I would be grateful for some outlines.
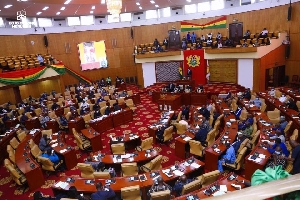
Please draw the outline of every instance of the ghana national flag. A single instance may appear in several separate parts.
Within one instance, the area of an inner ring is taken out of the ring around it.
[[[193,31],[196,30],[211,29],[222,28],[226,28],[227,18],[228,17],[224,16],[222,17],[212,21],[205,24],[197,24],[186,22],[181,22],[181,32]]]

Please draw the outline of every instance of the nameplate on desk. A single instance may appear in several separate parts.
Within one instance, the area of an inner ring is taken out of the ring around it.
[[[90,185],[94,184],[94,181],[92,180],[86,180],[85,183],[88,184],[92,184]]]
[[[133,177],[129,177],[129,181],[138,181],[140,179],[136,176],[131,176]]]
[[[186,200],[199,200],[199,197],[196,195],[190,195],[186,197]]]
[[[184,141],[188,141],[192,139],[192,138],[188,136],[183,139]]]
[[[147,178],[144,174],[139,176],[139,180],[142,182],[147,180]]]
[[[65,189],[68,185],[68,183],[66,182],[59,181],[59,182],[55,184],[55,187],[59,188],[57,187],[59,187],[63,189]]]

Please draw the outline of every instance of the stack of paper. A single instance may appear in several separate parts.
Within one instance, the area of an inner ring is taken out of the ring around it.
[[[53,148],[59,145],[57,144],[59,143],[55,143],[50,146],[53,147]]]
[[[60,181],[54,185],[56,186],[54,187],[59,187],[63,189],[64,189],[69,185],[67,184],[69,183]]]
[[[220,189],[218,190],[222,191],[227,192],[227,186],[225,185],[220,185]]]
[[[184,175],[184,172],[178,171],[180,170],[176,170],[172,172],[177,176],[181,176]]]
[[[192,139],[192,138],[188,136],[183,139],[184,141],[188,141]]]
[[[213,194],[211,195],[216,196],[220,196],[226,194],[224,191],[218,191]]]
[[[67,149],[62,149],[64,150],[60,150],[60,153],[63,153],[67,151]]]
[[[259,154],[259,158],[264,159],[265,159],[266,155],[262,154]]]
[[[198,168],[202,165],[200,165],[194,162],[190,165],[194,168]]]

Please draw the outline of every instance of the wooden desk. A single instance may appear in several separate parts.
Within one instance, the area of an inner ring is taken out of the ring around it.
[[[113,118],[111,114],[110,116],[103,118],[104,117],[97,119],[95,122],[95,120],[90,122],[89,125],[91,127],[99,133],[102,133],[110,129],[114,128],[113,122]]]
[[[74,127],[76,131],[79,132],[83,129],[85,129],[85,123],[82,117],[78,117],[74,120],[70,120],[68,123],[69,130],[70,130],[71,132]]]
[[[38,118],[39,117],[34,117],[30,119],[25,122],[25,126],[27,130],[29,130],[36,129],[41,127],[40,122]]]
[[[199,106],[206,105],[207,103],[207,94],[205,93],[198,93],[194,92],[192,93],[191,94],[190,101],[190,105],[194,105]]]
[[[28,145],[28,140],[33,139],[35,143],[39,143],[39,141],[41,137],[41,133],[40,131],[36,131],[33,135],[29,134],[26,136],[24,140],[20,143],[15,152],[15,157],[16,165],[25,176],[26,177],[29,188],[31,191],[36,189],[42,186],[45,182],[44,176],[42,170],[40,166],[31,155],[29,146]],[[26,161],[26,158],[28,158],[28,161]]]
[[[12,119],[8,120],[5,122],[5,126],[6,128],[15,127],[18,123],[19,125],[19,122],[17,118]]]
[[[232,192],[236,191],[236,190],[231,184],[241,185],[241,188],[245,188],[245,185],[241,183],[237,183],[236,179],[237,180],[241,181],[244,180],[248,180],[244,178],[240,176],[239,176],[235,179],[230,181],[230,180],[227,179],[234,173],[229,173],[228,175],[213,183],[212,184],[200,189],[200,190],[195,191],[185,195],[183,195],[174,199],[175,200],[186,200],[188,196],[195,195],[200,199],[203,199],[212,197],[212,195],[210,196],[205,195],[204,192],[206,190],[215,185],[226,185],[227,189],[227,191]]]
[[[252,104],[249,104],[249,101],[244,99],[242,100],[240,100],[239,103],[240,103],[244,106],[242,107],[245,107],[247,111],[252,113],[257,112],[261,112],[260,108],[259,108]]]
[[[63,157],[64,161],[64,163],[67,169],[70,170],[76,166],[77,164],[77,158],[76,154],[75,149],[70,146],[66,144],[65,139],[65,134],[63,131],[61,134],[55,133],[52,134],[52,141],[56,141],[55,142],[51,142],[51,145],[54,150],[56,153],[57,154],[61,156],[59,157]],[[59,144],[56,146],[52,145],[56,143]],[[67,150],[64,152],[60,152],[64,150]]]
[[[140,94],[138,93],[139,94],[135,94],[131,96],[125,97],[125,100],[130,99],[132,99],[134,104],[136,105],[141,103]]]
[[[13,129],[12,129],[8,131],[2,136],[0,136],[0,162],[1,164],[4,160],[4,159],[8,157],[7,149],[7,145],[10,144],[10,140],[15,136],[16,136],[16,131]]]
[[[56,110],[55,111],[56,116],[58,117],[62,115],[64,115],[64,108],[66,107],[61,107]]]
[[[114,114],[112,115],[113,119],[113,127],[115,128],[119,126],[127,123],[131,121],[133,121],[133,111],[130,109],[126,109],[116,114]]]
[[[189,152],[189,141],[185,141],[184,138],[189,137],[192,139],[194,139],[195,135],[192,133],[187,131],[185,134],[181,135],[176,138],[175,139],[175,155],[183,159],[186,159],[186,153],[187,149]]]
[[[176,110],[181,107],[181,94],[178,93],[174,94],[167,93],[165,94],[160,95],[160,97],[157,102],[158,104],[158,109],[161,110],[160,107],[162,104],[162,110],[165,110],[165,106],[167,106],[167,111],[168,109],[169,111],[171,106],[171,110]]]
[[[141,139],[137,134],[131,133],[129,134],[125,134],[122,136],[117,137],[119,138],[113,137],[111,137],[110,142],[110,144],[113,144],[124,143],[125,147],[126,150],[133,149],[134,149],[141,144]]]
[[[179,93],[182,95],[181,102],[182,105],[190,105],[191,103],[191,94],[193,93]]]
[[[89,129],[82,129],[81,131],[84,136],[88,139],[89,139],[90,142],[92,147],[92,151],[95,152],[103,149],[102,145],[101,134],[97,132],[92,128],[87,128]]]
[[[47,122],[46,121],[47,127],[47,129],[51,129],[52,131],[52,133],[58,132],[59,130],[59,126],[56,120],[52,120]]]

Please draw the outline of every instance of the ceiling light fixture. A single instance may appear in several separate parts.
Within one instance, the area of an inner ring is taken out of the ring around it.
[[[57,12],[56,15],[60,15],[60,12]]]
[[[139,2],[135,2],[137,3],[135,4],[139,6],[141,4]]]
[[[154,6],[158,8],[160,6],[156,5]]]
[[[63,7],[59,10],[65,10],[65,7]]]
[[[101,4],[105,4],[105,0],[101,0]]]
[[[10,4],[5,6],[3,7],[5,8],[9,8],[13,5]]]
[[[64,4],[68,4],[72,1],[71,0],[67,0],[67,2],[66,0]]]
[[[43,11],[44,9],[44,11],[48,9],[50,7],[47,6],[42,9]]]
[[[141,5],[140,7],[139,5],[139,9],[142,9]]]
[[[43,12],[38,12],[35,14],[39,15]]]
[[[90,11],[90,14],[93,14],[94,11]]]
[[[23,2],[29,1],[27,0],[17,0]]]
[[[95,9],[95,5],[94,7],[93,5],[91,9]]]
[[[191,0],[186,0],[187,2],[191,2]]]
[[[114,17],[112,18],[116,18],[118,19],[121,12],[122,6],[122,0],[106,0],[107,7],[107,11]]]
[[[152,0],[149,2],[152,4],[153,4],[156,2]]]

